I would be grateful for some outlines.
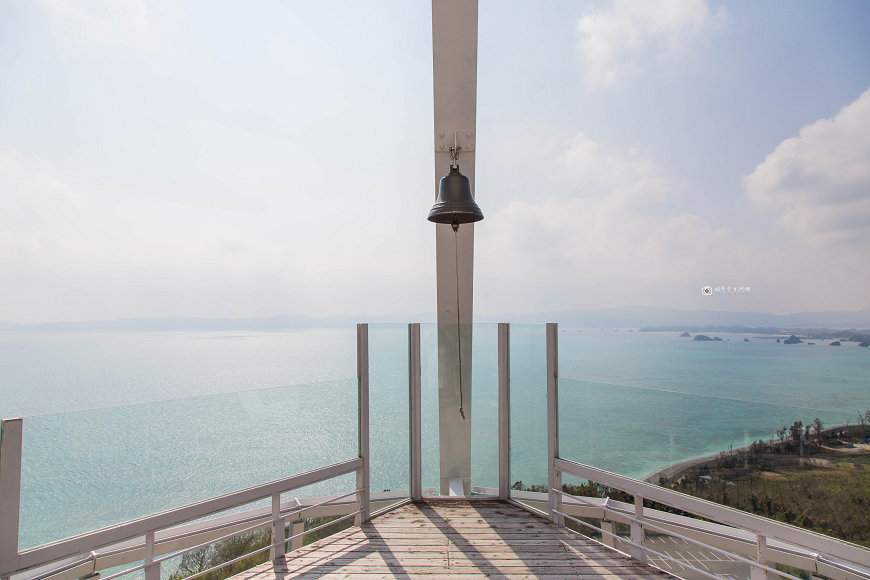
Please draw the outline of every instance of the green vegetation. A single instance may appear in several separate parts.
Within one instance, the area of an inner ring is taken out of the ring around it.
[[[705,465],[685,473],[675,481],[659,481],[663,486],[701,498],[865,546],[870,547],[870,454],[855,446],[870,437],[870,410],[859,415],[859,425],[825,430],[819,418],[805,426],[800,421],[777,430],[776,437],[766,442],[758,440],[745,450],[720,454],[713,465]]]

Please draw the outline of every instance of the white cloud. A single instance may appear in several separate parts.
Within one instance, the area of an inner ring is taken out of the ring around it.
[[[99,2],[84,3],[74,0],[39,0],[48,15],[58,21],[71,22],[80,27],[84,33],[90,40],[112,45],[132,41],[139,44],[147,44],[153,40],[154,33],[149,20],[147,8],[142,0],[103,0]]]
[[[728,231],[724,228],[716,228],[700,217],[686,212],[662,213],[658,207],[674,193],[674,188],[664,169],[653,160],[632,151],[626,154],[604,148],[584,134],[578,134],[567,146],[558,161],[561,171],[557,184],[549,184],[554,196],[542,201],[514,201],[481,224],[477,259],[479,284],[489,308],[496,312],[548,310],[601,307],[614,303],[635,303],[647,301],[636,294],[652,287],[673,288],[682,284],[694,292],[697,278],[707,272],[728,273],[732,259],[727,255]],[[498,294],[498,288],[511,288],[510,293]]]
[[[800,129],[799,136],[784,140],[743,182],[747,198],[761,209],[775,211],[780,214],[778,222],[786,229],[799,235],[810,245],[819,246],[839,242],[853,242],[864,243],[870,241],[870,89],[852,103],[846,106],[832,119],[822,119]]]
[[[386,208],[369,204],[374,195],[384,195],[382,179],[353,198],[336,198],[336,192],[323,188],[312,202],[309,195],[285,187],[264,197],[265,208],[259,212],[242,212],[233,203],[191,203],[156,195],[151,190],[127,191],[106,176],[101,179],[77,175],[75,171],[42,158],[8,149],[0,151],[0,282],[0,320],[27,321],[105,319],[135,316],[266,316],[285,313],[321,315],[357,312],[425,311],[434,298],[434,249],[431,229],[420,225],[424,211],[414,203],[410,220],[401,201]],[[395,187],[407,201],[407,181],[399,179]]]
[[[559,157],[561,174],[575,184],[583,184],[582,195],[610,195],[621,200],[648,203],[659,201],[672,189],[662,167],[650,158],[641,157],[636,149],[631,149],[626,156],[615,150],[608,150],[580,132]]]
[[[585,81],[588,87],[604,87],[621,83],[628,77],[641,71],[647,52],[653,53],[660,59],[679,59],[696,40],[722,28],[728,15],[722,6],[714,14],[706,0],[614,0],[609,9],[589,12],[577,21],[576,29],[579,39],[580,54],[586,65]]]

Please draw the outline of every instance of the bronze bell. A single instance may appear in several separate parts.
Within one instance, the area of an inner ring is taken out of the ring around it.
[[[435,204],[428,214],[428,221],[445,224],[454,224],[471,223],[479,221],[484,217],[480,209],[473,199],[469,179],[460,173],[458,165],[451,167],[449,173],[440,180],[439,193]]]

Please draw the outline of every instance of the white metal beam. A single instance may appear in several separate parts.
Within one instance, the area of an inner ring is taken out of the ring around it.
[[[439,433],[441,494],[449,494],[449,479],[462,478],[465,496],[471,493],[471,397],[473,252],[474,224],[463,224],[455,234],[450,225],[437,224],[436,230],[437,298],[439,391]],[[459,169],[469,180],[475,192],[475,149],[473,145],[476,129],[477,49],[478,0],[432,0],[435,155],[435,192],[437,197],[439,179],[448,173],[451,161],[449,151],[441,147],[456,132],[457,140],[466,139],[466,147],[459,154]],[[459,357],[462,363],[460,392]],[[466,418],[460,417],[460,405]]]
[[[408,342],[409,350],[409,463],[410,470],[409,479],[409,492],[411,500],[418,501],[422,500],[422,458],[421,393],[421,362],[420,339],[420,323],[408,324],[409,338]]]
[[[510,332],[508,323],[498,323],[498,430],[499,452],[499,484],[498,493],[499,499],[506,500],[510,498],[511,456],[510,442],[511,438],[510,425]]]
[[[553,511],[562,511],[562,498],[554,490],[562,490],[562,475],[556,464],[559,454],[558,401],[558,325],[554,323],[546,323],[546,338],[547,406],[548,462],[549,514],[551,520],[558,525],[564,525],[563,518]]]
[[[359,499],[360,505],[360,513],[355,520],[355,525],[359,526],[369,520],[370,512],[370,453],[369,430],[369,357],[368,324],[357,324],[357,362],[358,384],[358,454],[363,463],[357,473],[357,489],[361,490]]]
[[[5,575],[18,567],[18,552],[22,451],[22,428],[23,422],[21,418],[3,420],[0,429],[0,574]]]

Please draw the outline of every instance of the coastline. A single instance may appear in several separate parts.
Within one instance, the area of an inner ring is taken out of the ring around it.
[[[641,480],[641,481],[655,485],[659,485],[659,481],[662,477],[668,481],[672,481],[692,470],[700,467],[715,464],[719,457],[724,454],[738,454],[747,453],[751,450],[749,446],[739,448],[725,451],[698,458],[688,460],[670,465],[662,469],[658,470]],[[846,424],[823,429],[821,433],[826,434],[833,432],[841,431],[847,428]],[[810,434],[810,442],[815,440],[815,434]],[[779,446],[781,442],[774,442],[774,445]]]
[[[721,452],[689,460],[671,465],[657,471],[642,479],[641,481],[655,485],[658,485],[661,478],[671,481],[680,477],[693,469],[712,464],[714,464],[721,454],[726,452]],[[749,450],[748,446],[738,449],[734,449],[732,453],[741,453]]]

